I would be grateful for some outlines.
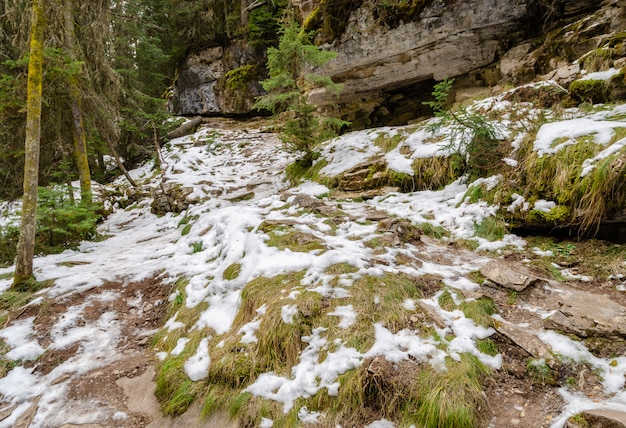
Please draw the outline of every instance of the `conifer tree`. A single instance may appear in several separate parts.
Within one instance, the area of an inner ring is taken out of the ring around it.
[[[317,75],[310,71],[326,64],[337,55],[333,52],[322,50],[310,42],[310,35],[300,29],[296,23],[290,23],[282,28],[278,47],[271,47],[267,49],[269,78],[261,82],[267,94],[258,98],[254,108],[268,110],[275,114],[282,112],[290,112],[281,136],[286,151],[301,155],[299,161],[303,167],[310,167],[317,156],[315,149],[320,142],[334,136],[342,126],[348,125],[348,122],[335,118],[319,114],[316,106],[309,101],[307,95],[310,90],[316,87],[321,87],[337,92],[342,88],[333,82],[331,78]]]

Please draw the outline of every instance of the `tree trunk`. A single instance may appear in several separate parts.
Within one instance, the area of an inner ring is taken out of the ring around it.
[[[24,189],[20,234],[17,248],[15,273],[13,287],[20,287],[34,278],[33,273],[33,263],[36,231],[39,161],[41,126],[42,86],[43,52],[44,23],[43,0],[33,0],[30,36],[30,53],[28,69],[27,98],[27,110],[25,148]]]
[[[125,167],[120,158],[116,150],[111,141],[107,138],[105,138],[109,150],[114,158],[116,163],[118,167],[122,172],[130,183],[132,187],[138,187],[136,182],[132,178]]]
[[[81,191],[81,201],[87,205],[91,205],[92,200],[91,185],[91,179],[86,142],[86,136],[84,131],[81,96],[78,73],[70,76],[70,88],[69,92],[70,98],[70,104],[75,134],[74,137],[74,156],[78,171]],[[71,61],[76,61],[78,56],[76,47],[75,36],[75,30],[73,16],[73,0],[64,0],[63,7],[65,41]]]
[[[157,168],[159,171],[161,170],[162,162],[160,150],[160,146],[158,136],[157,128],[153,125],[153,139],[155,150],[155,164]]]

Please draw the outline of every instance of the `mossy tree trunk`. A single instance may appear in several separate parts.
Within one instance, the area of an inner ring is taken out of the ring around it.
[[[25,148],[24,189],[20,234],[17,247],[16,266],[13,286],[17,287],[33,279],[33,263],[35,243],[38,188],[39,160],[41,125],[43,50],[44,23],[43,0],[33,0],[30,39],[30,53],[28,69],[27,96],[27,110]]]
[[[86,136],[83,124],[82,102],[79,78],[79,73],[71,73],[69,85],[70,104],[74,128],[74,155],[79,175],[81,194],[81,201],[87,205],[91,205],[92,200],[91,185],[91,178],[86,141]],[[68,53],[73,62],[78,59],[77,46],[75,39],[75,33],[73,13],[73,0],[64,0],[63,4],[65,44],[68,50]]]

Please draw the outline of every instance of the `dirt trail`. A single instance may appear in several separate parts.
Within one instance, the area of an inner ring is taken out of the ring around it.
[[[32,406],[11,424],[15,427],[42,426],[71,427],[146,427],[158,428],[181,427],[228,427],[230,422],[221,416],[200,422],[198,408],[193,408],[181,418],[174,419],[163,417],[154,394],[156,357],[150,346],[150,339],[164,321],[170,287],[158,278],[150,278],[136,283],[114,282],[86,291],[51,300],[44,298],[26,307],[13,322],[17,322],[34,317],[33,327],[39,343],[49,349],[34,362],[26,364],[34,369],[34,373],[42,377],[58,376],[51,380],[51,385],[63,385],[63,396],[59,396],[56,403],[47,401],[43,409],[40,397],[34,397]],[[68,337],[79,328],[96,325],[105,318],[114,321],[112,325],[120,331],[113,343],[101,343],[105,347],[113,346],[105,352],[90,352],[87,336],[70,346],[55,350],[52,344],[58,337],[60,325],[73,325],[64,331]],[[81,367],[83,359],[92,360],[90,365],[95,367],[83,372]],[[6,411],[0,418],[8,418],[12,412]],[[73,322],[63,324],[71,317]]]

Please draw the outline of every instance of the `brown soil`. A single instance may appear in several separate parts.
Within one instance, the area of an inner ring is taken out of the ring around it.
[[[151,277],[138,282],[127,283],[123,281],[109,282],[99,287],[78,293],[72,293],[62,297],[53,302],[45,299],[38,304],[33,304],[22,310],[17,319],[35,317],[34,328],[40,345],[46,347],[51,344],[50,334],[55,324],[71,307],[84,305],[78,325],[85,324],[96,321],[106,312],[114,312],[122,327],[121,337],[115,350],[120,353],[120,358],[112,364],[76,377],[66,373],[57,379],[53,383],[69,382],[65,408],[72,409],[74,403],[89,401],[94,402],[109,410],[109,415],[119,412],[126,414],[125,418],[114,418],[110,416],[98,422],[97,426],[116,427],[146,427],[151,420],[160,416],[129,411],[127,404],[128,398],[116,381],[123,378],[134,378],[153,368],[155,364],[154,353],[149,347],[151,337],[163,323],[167,308],[167,299],[172,289],[159,278]],[[34,362],[24,365],[32,367],[41,375],[49,374],[52,370],[81,352],[80,342],[62,349],[48,350]],[[26,427],[35,414],[31,412],[19,421]],[[98,300],[105,294],[114,293],[114,299]]]

